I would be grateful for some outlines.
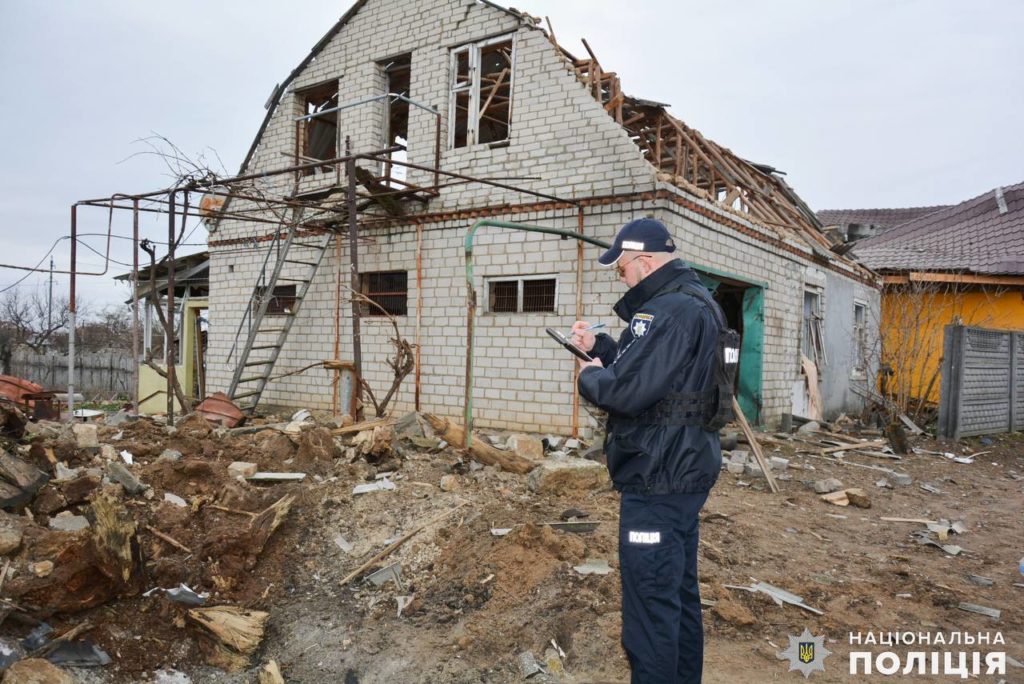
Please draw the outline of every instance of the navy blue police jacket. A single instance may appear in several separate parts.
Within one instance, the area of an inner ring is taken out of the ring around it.
[[[716,306],[694,271],[677,259],[663,265],[626,292],[614,307],[615,313],[628,324],[617,344],[609,335],[598,335],[591,355],[600,358],[605,368],[585,368],[577,379],[582,397],[609,413],[604,448],[613,485],[618,491],[646,494],[709,492],[716,481],[722,464],[718,431],[706,431],[698,424],[663,424],[646,422],[643,415],[670,394],[698,393],[711,387],[719,324],[709,306]],[[680,290],[683,285],[696,286],[703,295],[699,297]]]

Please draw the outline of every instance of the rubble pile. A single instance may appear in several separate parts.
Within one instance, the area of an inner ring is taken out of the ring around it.
[[[220,427],[193,413],[173,424],[114,412],[94,423],[29,422],[12,407],[0,405],[0,504],[0,668],[59,681],[118,682],[448,681],[531,682],[622,681],[629,672],[619,644],[618,497],[610,487],[599,443],[553,435],[473,434],[466,450],[464,428],[451,418],[417,413],[362,422],[301,411],[291,416],[258,418],[241,427]],[[990,448],[943,445],[914,434],[901,455],[883,432],[842,420],[778,433],[750,433],[729,427],[723,433],[723,472],[702,516],[700,560],[709,666],[731,674],[722,681],[755,681],[778,662],[773,644],[808,627],[835,640],[887,619],[894,625],[996,626],[1009,636],[1022,634],[1019,573],[1003,556],[1018,558],[1024,549],[1007,549],[1005,539],[1023,538],[1019,509],[1024,453],[1011,435]],[[763,464],[782,491],[772,495]]]

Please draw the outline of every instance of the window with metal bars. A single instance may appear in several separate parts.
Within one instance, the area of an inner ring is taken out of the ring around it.
[[[296,285],[283,285],[274,287],[267,305],[266,315],[284,315],[292,313],[296,299]],[[258,307],[263,297],[267,296],[267,287],[261,287],[259,295],[254,301],[254,312]]]
[[[378,306],[374,306],[364,302],[360,304],[360,313],[364,316],[382,316],[388,314],[395,316],[407,316],[408,289],[408,275],[406,271],[386,271],[384,272],[369,272],[360,274],[361,289],[362,293]]]
[[[547,277],[524,277],[512,279],[496,279],[488,281],[488,311],[494,313],[552,313],[556,311],[557,291],[557,282],[555,278]]]

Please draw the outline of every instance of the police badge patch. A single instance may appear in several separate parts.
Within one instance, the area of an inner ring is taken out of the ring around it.
[[[800,636],[789,636],[789,648],[776,654],[780,660],[788,660],[790,665],[789,671],[799,670],[804,676],[806,680],[813,671],[824,671],[824,659],[833,653],[824,647],[825,636],[813,636],[806,627]]]
[[[637,313],[632,318],[630,325],[630,329],[634,337],[638,338],[644,336],[649,330],[654,320],[654,315],[643,313]]]

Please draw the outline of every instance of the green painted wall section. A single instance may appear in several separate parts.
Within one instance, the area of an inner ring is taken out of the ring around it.
[[[762,404],[762,385],[764,330],[764,290],[759,287],[751,287],[744,291],[743,309],[744,332],[742,336],[740,358],[740,370],[737,386],[738,401],[744,414],[750,423],[759,423]]]
[[[744,292],[742,305],[743,325],[743,333],[741,343],[739,376],[737,380],[737,397],[740,407],[748,421],[753,424],[759,423],[762,404],[762,384],[764,337],[764,284],[752,283]],[[721,282],[715,277],[717,275],[734,280],[742,280],[727,273],[689,264],[695,270],[702,283],[714,294]]]

